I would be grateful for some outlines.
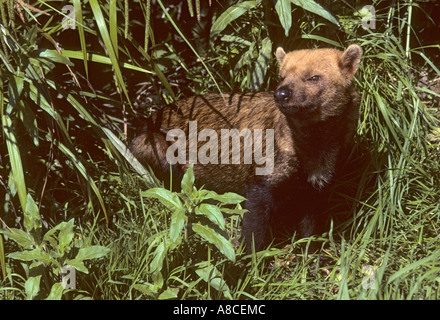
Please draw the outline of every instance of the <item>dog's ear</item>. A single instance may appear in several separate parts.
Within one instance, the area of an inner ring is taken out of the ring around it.
[[[361,47],[357,45],[350,45],[344,52],[341,57],[339,64],[341,70],[346,76],[350,78],[353,77],[357,70],[363,53],[363,51]]]
[[[281,64],[286,54],[282,47],[278,47],[275,54],[279,64],[281,67]]]

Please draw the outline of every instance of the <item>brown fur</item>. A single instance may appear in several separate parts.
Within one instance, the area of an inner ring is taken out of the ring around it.
[[[130,148],[142,163],[150,165],[158,177],[167,181],[170,167],[166,158],[167,148],[174,142],[165,140],[166,134],[170,129],[181,128],[188,135],[188,122],[197,120],[197,131],[204,129],[214,129],[220,134],[220,129],[251,129],[274,129],[274,172],[268,175],[255,175],[256,163],[244,164],[242,152],[240,164],[194,164],[194,171],[197,184],[219,192],[233,191],[243,194],[247,199],[245,207],[250,211],[244,215],[243,233],[250,252],[253,238],[257,250],[263,245],[270,219],[284,221],[282,217],[290,217],[303,236],[311,235],[316,229],[316,220],[324,209],[318,199],[325,195],[323,191],[331,182],[339,163],[350,146],[358,118],[358,98],[351,85],[352,78],[357,69],[363,50],[354,44],[344,52],[333,49],[301,50],[285,53],[282,48],[277,49],[276,56],[280,64],[280,83],[274,94],[269,92],[236,94],[210,94],[184,99],[157,112],[149,120],[144,131],[134,139]],[[190,164],[173,165],[173,176],[179,180]],[[263,150],[267,147],[263,139]],[[198,149],[204,144],[199,141]]]

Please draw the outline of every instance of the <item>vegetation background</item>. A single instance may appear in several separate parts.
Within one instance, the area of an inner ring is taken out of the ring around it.
[[[46,1],[0,0],[0,122],[0,299],[440,299],[440,226],[440,130],[439,126],[440,100],[440,6],[437,1],[397,0],[393,1],[275,0],[235,1],[169,0]],[[238,242],[243,197],[230,193],[223,195],[193,187],[194,178],[191,171],[183,178],[180,193],[171,192],[126,153],[126,147],[152,111],[184,96],[210,92],[236,92],[274,90],[277,82],[277,66],[272,54],[278,45],[288,50],[321,47],[344,48],[353,43],[363,46],[364,56],[355,82],[363,96],[356,143],[351,162],[356,169],[334,187],[335,200],[328,205],[334,219],[328,232],[304,240],[291,235],[260,252],[245,256]]]

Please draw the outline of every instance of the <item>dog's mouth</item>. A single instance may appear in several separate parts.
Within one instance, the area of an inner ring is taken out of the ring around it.
[[[294,104],[290,102],[284,103],[283,103],[276,101],[276,104],[280,111],[286,114],[292,114],[308,112],[306,113],[315,112],[318,107],[316,105],[310,104]]]
[[[283,113],[312,112],[316,110],[317,106],[316,104],[312,104],[308,102],[305,95],[295,95],[288,87],[284,86],[277,89],[274,93],[274,99],[278,107]]]

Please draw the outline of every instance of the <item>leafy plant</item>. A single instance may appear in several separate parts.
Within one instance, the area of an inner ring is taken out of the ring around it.
[[[209,251],[217,252],[233,263],[237,259],[233,244],[228,239],[224,215],[230,216],[243,214],[245,210],[241,209],[239,203],[245,200],[242,196],[232,193],[228,193],[220,195],[213,191],[198,189],[194,186],[194,179],[193,166],[191,165],[186,172],[181,181],[181,192],[172,192],[163,188],[152,188],[142,193],[143,197],[158,199],[160,203],[166,207],[171,214],[168,230],[158,235],[152,239],[152,244],[155,248],[149,268],[149,272],[156,278],[160,279],[164,261],[174,251],[180,251],[185,260],[189,261],[194,258],[194,248],[207,246]],[[193,262],[197,267],[196,272],[202,279],[218,290],[223,290],[225,285],[220,272],[211,261]],[[159,298],[174,296],[175,289],[169,288],[159,294]],[[161,288],[154,284],[148,288],[154,292]],[[237,205],[232,209],[227,207],[227,205]],[[213,201],[218,202],[218,206],[209,202]]]
[[[65,267],[68,266],[79,272],[88,273],[88,268],[85,266],[84,261],[101,258],[109,252],[108,248],[101,246],[87,246],[82,239],[75,235],[74,228],[74,220],[72,219],[66,222],[62,222],[52,228],[44,233],[41,217],[37,206],[30,195],[28,193],[24,218],[24,224],[25,230],[13,228],[6,230],[0,230],[4,237],[12,240],[20,247],[21,251],[10,252],[7,257],[14,260],[23,261],[22,266],[25,270],[27,278],[24,284],[24,294],[26,299],[43,298],[47,293],[47,287],[50,291],[45,299],[61,299],[66,290],[66,285],[60,281],[60,275]],[[70,283],[71,288],[77,285]]]

